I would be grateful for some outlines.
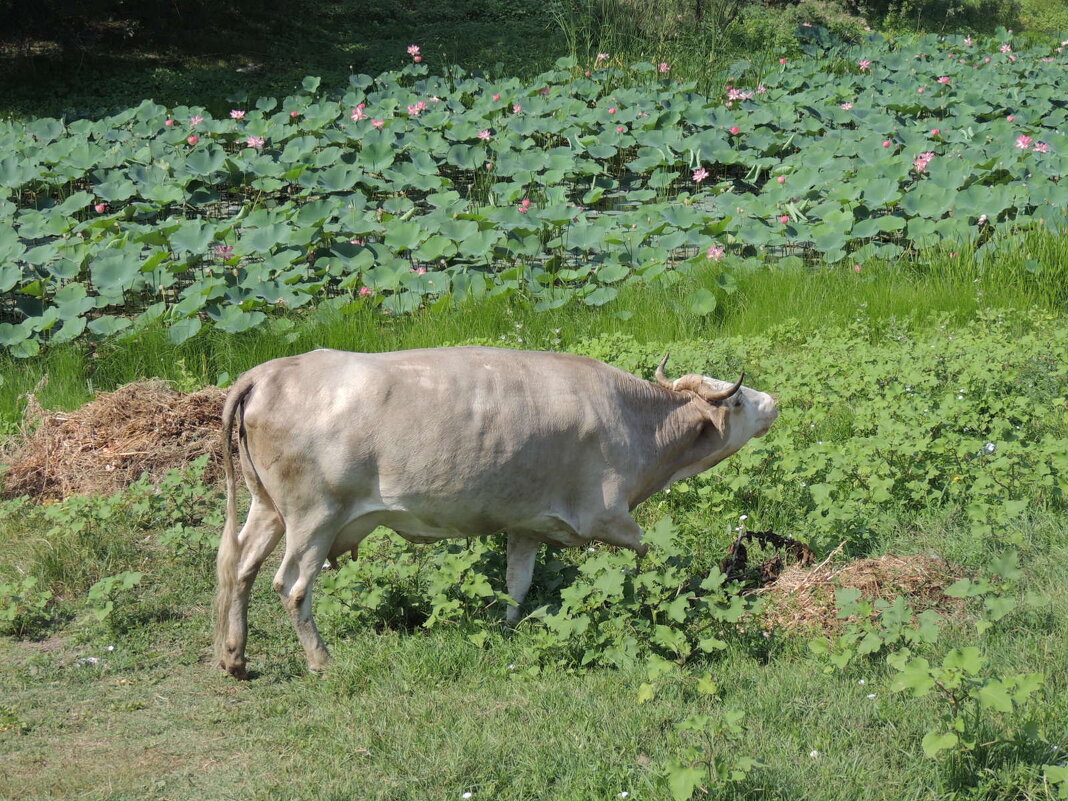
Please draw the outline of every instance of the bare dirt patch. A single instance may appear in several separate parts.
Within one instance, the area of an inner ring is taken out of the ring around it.
[[[227,391],[213,386],[193,393],[182,393],[163,380],[134,382],[97,398],[74,412],[45,411],[33,394],[29,395],[22,428],[23,436],[2,456],[9,468],[4,477],[4,497],[29,496],[36,499],[61,498],[77,494],[109,494],[128,486],[146,473],[155,480],[205,454],[212,456],[207,480],[215,480],[221,473],[221,409]]]

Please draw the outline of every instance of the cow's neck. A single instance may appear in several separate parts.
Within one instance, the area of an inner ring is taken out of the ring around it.
[[[713,459],[716,447],[725,437],[725,419],[711,420],[708,415],[708,408],[701,401],[673,393],[658,393],[660,402],[648,408],[651,414],[644,415],[637,432],[637,450],[633,483],[628,494],[629,505],[632,509],[668,484],[675,477],[681,478],[708,469],[702,465]]]

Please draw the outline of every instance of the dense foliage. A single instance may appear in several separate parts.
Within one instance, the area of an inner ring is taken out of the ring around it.
[[[0,209],[12,222],[0,225],[0,344],[18,356],[34,356],[42,343],[114,335],[164,320],[175,343],[195,335],[205,321],[233,334],[261,324],[271,310],[317,303],[375,303],[391,314],[408,311],[441,294],[459,298],[523,291],[545,309],[576,299],[603,305],[626,283],[656,281],[666,272],[747,253],[821,257],[828,262],[894,259],[919,249],[978,247],[981,258],[1006,245],[997,232],[1040,224],[1066,226],[1060,183],[1068,167],[1068,140],[1063,133],[1064,55],[1043,49],[1014,50],[1009,38],[977,44],[959,37],[892,42],[875,33],[857,47],[836,46],[814,29],[809,58],[766,69],[739,63],[734,84],[714,98],[670,79],[670,65],[639,64],[628,70],[599,61],[587,75],[569,59],[534,81],[429,74],[421,63],[375,77],[356,75],[341,101],[320,96],[317,79],[306,79],[304,93],[279,101],[268,97],[219,121],[197,108],[166,109],[150,102],[97,122],[45,120],[1,126]]]

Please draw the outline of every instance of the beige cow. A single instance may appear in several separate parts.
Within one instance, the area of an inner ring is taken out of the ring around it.
[[[568,354],[460,347],[371,354],[324,350],[269,361],[243,374],[232,387],[223,410],[224,463],[227,479],[227,518],[217,559],[216,650],[220,665],[237,678],[246,677],[247,602],[257,570],[285,533],[286,551],[273,583],[291,617],[311,669],[322,669],[329,657],[312,617],[312,586],[324,562],[353,549],[377,526],[386,526],[414,543],[507,532],[507,586],[517,605],[507,611],[513,623],[529,586],[539,545],[580,546],[594,540],[644,553],[641,530],[629,512],[670,483],[706,471],[767,431],[779,414],[773,397],[753,389],[694,374],[667,381],[662,360],[654,384],[597,361]],[[253,500],[244,526],[238,531],[231,438],[236,421],[240,463]]]

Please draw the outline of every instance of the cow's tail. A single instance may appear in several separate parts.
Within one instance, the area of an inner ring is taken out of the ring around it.
[[[244,404],[253,387],[253,381],[246,375],[239,379],[227,395],[222,414],[222,458],[226,484],[226,517],[217,557],[217,592],[214,606],[215,618],[214,646],[216,658],[221,659],[225,651],[228,629],[229,613],[237,583],[237,571],[240,552],[238,536],[236,481],[233,459],[233,430],[235,419],[243,413]],[[238,425],[238,439],[243,437],[243,425]]]

